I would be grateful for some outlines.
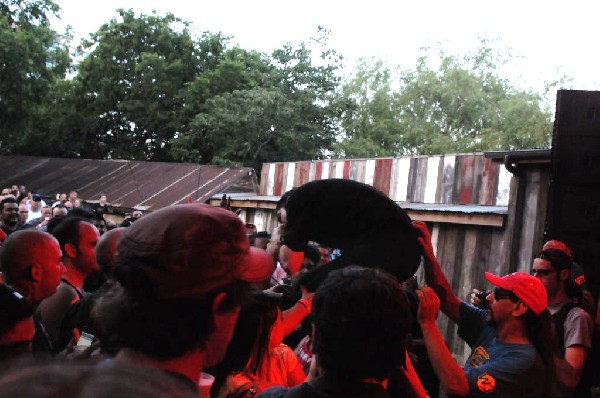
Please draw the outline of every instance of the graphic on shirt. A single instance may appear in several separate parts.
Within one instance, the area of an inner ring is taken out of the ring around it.
[[[490,359],[490,355],[489,354],[485,349],[484,347],[480,346],[478,346],[474,351],[471,360],[471,366],[475,368],[479,367],[485,363]]]
[[[483,374],[479,376],[478,377],[477,382],[477,386],[479,390],[485,393],[490,393],[494,391],[496,382],[493,376],[490,375],[486,373]]]

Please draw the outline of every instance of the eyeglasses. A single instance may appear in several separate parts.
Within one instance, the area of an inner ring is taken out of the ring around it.
[[[507,298],[515,302],[519,301],[520,299],[511,291],[497,287],[494,290],[494,298],[496,301]]]
[[[534,269],[532,268],[530,272],[530,274],[534,276],[539,275],[537,276],[543,277],[548,275],[554,272],[558,272],[556,270],[542,269]]]

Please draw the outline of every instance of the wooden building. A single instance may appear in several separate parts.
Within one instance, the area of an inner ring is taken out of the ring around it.
[[[550,163],[550,150],[521,151],[434,156],[278,163],[263,164],[259,195],[231,194],[232,207],[242,209],[241,216],[246,222],[255,224],[258,230],[272,231],[277,223],[274,212],[275,205],[281,194],[292,188],[317,179],[336,178],[352,179],[374,186],[389,196],[408,212],[411,218],[428,222],[437,256],[457,295],[466,300],[472,288],[489,288],[484,276],[485,271],[501,275],[517,271],[529,272],[534,255],[541,249],[546,216]],[[459,363],[464,362],[469,351],[457,335],[455,326],[444,316],[440,316],[439,323],[450,347]],[[221,197],[213,197],[211,203],[218,205]]]

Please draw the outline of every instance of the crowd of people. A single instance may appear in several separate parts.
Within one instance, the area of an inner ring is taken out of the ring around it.
[[[371,187],[353,181],[325,180],[304,185],[283,195],[276,208],[278,225],[273,231],[257,231],[255,225],[243,223],[224,201],[220,208],[204,204],[175,205],[145,214],[137,211],[120,224],[107,226],[103,216],[107,203],[105,195],[92,209],[82,206],[76,192],[61,194],[53,204],[46,204],[40,194],[26,193],[24,187],[3,188],[0,198],[0,272],[0,397],[236,397],[437,397],[440,393],[450,397],[588,397],[598,379],[591,352],[595,327],[589,314],[595,310],[569,248],[562,242],[548,241],[532,263],[531,273],[484,274],[493,291],[475,290],[469,301],[457,297],[437,260],[427,224],[412,220],[393,201]],[[457,363],[447,346],[437,321],[440,310],[458,325],[458,335],[473,349],[463,367]],[[426,286],[418,286],[412,276],[421,266]],[[361,217],[365,205],[372,211]]]

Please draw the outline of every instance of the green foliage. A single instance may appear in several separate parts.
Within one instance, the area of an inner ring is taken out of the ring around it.
[[[321,66],[312,65],[312,52],[303,43],[297,48],[287,45],[273,53],[270,57],[236,48],[226,51],[220,63],[211,71],[203,73],[190,87],[191,98],[195,98],[197,112],[186,129],[174,140],[171,152],[176,160],[205,163],[246,165],[260,168],[263,162],[288,161],[319,158],[323,156],[323,151],[331,147],[336,132],[335,117],[338,112],[332,99],[338,82],[336,74],[339,58],[327,51],[322,54],[322,59],[330,61]]]
[[[549,146],[552,128],[550,111],[542,108],[542,98],[537,94],[520,90],[498,75],[498,69],[503,60],[498,58],[499,54],[484,43],[478,51],[461,59],[440,50],[434,60],[430,49],[424,51],[414,70],[399,71],[398,77],[394,78],[392,71],[380,62],[370,65],[365,60],[361,63],[355,76],[341,90],[342,96],[352,101],[343,116],[342,123],[345,134],[335,147],[335,155],[351,157],[456,153],[492,150],[505,150]]]
[[[186,24],[170,14],[164,17],[142,15],[138,17],[132,11],[119,10],[119,17],[102,26],[89,40],[84,42],[82,48],[89,53],[81,63],[75,80],[80,87],[76,105],[87,121],[82,134],[85,144],[79,156],[94,158],[124,158],[159,161],[169,160],[168,154],[170,142],[182,125],[182,95],[187,84],[193,81],[199,71],[200,63],[194,41],[186,28]],[[177,25],[181,25],[185,28],[176,32]]]
[[[58,41],[62,38],[50,28],[48,16],[58,12],[58,6],[50,0],[13,0],[1,2],[0,8],[0,153],[8,154],[15,153],[27,153],[36,154],[45,152],[41,141],[44,135],[39,122],[43,115],[43,108],[56,82],[64,78],[70,63],[66,46]]]
[[[220,33],[204,32],[199,38],[192,35],[189,24],[172,15],[137,15],[131,10],[117,10],[118,15],[83,42],[78,50],[84,55],[73,76],[65,77],[70,65],[66,41],[49,28],[47,15],[59,12],[52,0],[8,0],[0,4],[0,152],[47,156],[196,162],[202,164],[241,165],[259,168],[265,162],[317,159],[329,156],[366,157],[516,149],[549,144],[551,114],[543,108],[541,96],[518,89],[499,76],[498,68],[505,60],[485,42],[478,51],[463,58],[439,52],[425,51],[411,70],[392,70],[380,62],[360,62],[352,79],[340,85],[341,56],[326,46],[330,32],[320,27],[317,40],[295,46],[287,44],[269,54],[228,46],[229,38]],[[320,58],[312,56],[315,49],[320,52]]]

